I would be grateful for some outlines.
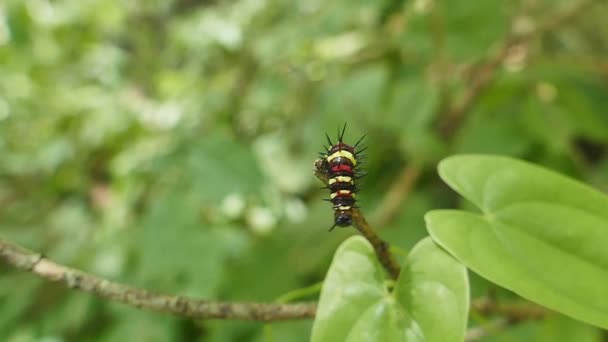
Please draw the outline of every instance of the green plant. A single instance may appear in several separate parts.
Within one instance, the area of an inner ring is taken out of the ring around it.
[[[428,238],[419,242],[406,259],[399,277],[394,283],[384,278],[382,268],[375,258],[373,250],[369,243],[360,237],[352,237],[343,243],[337,252],[324,284],[311,341],[458,341],[464,339],[466,328],[468,309],[468,282],[465,268]]]
[[[418,243],[404,262],[401,272],[394,285],[387,286],[380,266],[375,259],[370,244],[360,238],[352,238],[344,242],[337,252],[324,284],[313,332],[313,341],[460,341],[464,339],[469,302],[468,283],[463,266],[446,253],[444,249],[477,274],[536,303],[598,327],[608,328],[608,251],[605,247],[608,243],[608,196],[583,184],[543,168],[511,158],[485,155],[461,155],[447,158],[439,164],[439,174],[446,183],[480,209],[479,213],[457,210],[435,210],[426,214],[427,228],[433,240],[425,239]]]
[[[608,3],[599,0],[381,1],[199,1],[9,0],[0,2],[0,292],[0,341],[200,341],[309,342],[323,280],[338,246],[358,231],[340,228],[327,235],[332,212],[320,199],[326,196],[310,173],[310,160],[322,143],[322,131],[333,133],[339,124],[349,121],[348,141],[367,133],[369,149],[360,202],[366,216],[389,246],[366,223],[360,227],[387,272],[387,289],[403,280],[408,262],[398,259],[427,236],[424,214],[436,208],[468,209],[472,207],[437,178],[435,167],[442,158],[459,153],[489,153],[527,159],[606,190],[608,183],[608,134],[607,97]],[[501,287],[469,271],[470,308],[466,339],[489,342],[558,341],[597,342],[606,332],[522,299],[508,283]]]

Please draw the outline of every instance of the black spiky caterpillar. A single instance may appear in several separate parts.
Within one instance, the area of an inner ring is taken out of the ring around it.
[[[326,169],[326,173],[328,176],[327,187],[330,191],[330,198],[326,200],[333,204],[334,214],[334,225],[329,229],[332,230],[337,226],[344,227],[352,225],[352,211],[356,207],[356,194],[358,191],[358,181],[363,174],[360,170],[361,160],[360,161],[361,153],[367,148],[359,146],[365,136],[363,136],[353,145],[349,145],[344,143],[343,139],[346,127],[346,122],[341,132],[338,131],[337,142],[334,144],[326,133],[326,136],[329,146],[325,148],[325,152],[319,153],[325,162],[323,164]]]

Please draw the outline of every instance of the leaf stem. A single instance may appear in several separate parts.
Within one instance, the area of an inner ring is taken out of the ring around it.
[[[322,287],[324,282],[319,282],[312,285],[306,287],[293,290],[286,293],[277,298],[276,301],[278,303],[287,303],[300,298],[320,293]]]

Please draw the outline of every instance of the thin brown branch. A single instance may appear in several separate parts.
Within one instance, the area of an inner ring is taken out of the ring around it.
[[[160,294],[114,282],[56,263],[36,253],[14,244],[0,239],[0,258],[17,269],[24,270],[51,281],[61,283],[70,288],[76,289],[93,294],[99,297],[126,304],[131,306],[193,319],[221,319],[263,321],[277,321],[301,319],[306,319],[314,317],[317,303],[309,302],[289,304],[255,303],[215,302],[185,297]]]
[[[555,15],[549,16],[539,24],[535,30],[529,34],[538,36],[554,30],[574,19],[585,12],[590,10],[592,6],[600,3],[600,1],[594,0],[582,0],[572,4],[569,8],[568,8],[557,13]]]
[[[490,84],[493,79],[494,75],[511,48],[511,43],[507,43],[494,55],[489,58],[478,67],[475,70],[471,78],[471,82],[460,97],[456,97],[445,113],[441,118],[438,129],[441,135],[445,138],[451,138],[457,130],[466,114],[473,106],[482,93]]]
[[[398,177],[389,188],[389,190],[383,198],[379,206],[377,211],[373,216],[373,221],[377,226],[382,227],[391,222],[399,211],[400,208],[403,201],[405,201],[415,186],[415,185],[419,178],[421,170],[419,165],[415,163],[411,163],[404,167]]]
[[[490,54],[475,68],[470,76],[470,83],[460,96],[456,98],[448,107],[447,111],[440,117],[438,128],[440,135],[447,139],[451,138],[460,126],[465,116],[474,105],[483,93],[491,84],[494,79],[496,74],[505,60],[514,53],[517,53],[517,49],[528,44],[534,39],[554,30],[560,26],[577,17],[598,2],[593,0],[579,1],[562,11],[548,16],[543,20],[533,29],[525,33],[510,33],[504,40],[496,52]]]
[[[400,268],[399,264],[389,250],[390,244],[383,240],[378,236],[373,228],[369,224],[359,209],[355,208],[353,210],[353,224],[358,231],[372,244],[379,261],[392,278],[396,279],[400,272]],[[320,179],[325,184],[327,184],[329,178],[326,171],[326,165],[324,159],[317,159],[314,164],[313,171],[316,177]]]
[[[390,246],[389,243],[379,238],[379,237],[366,220],[364,216],[359,209],[353,209],[353,220],[355,228],[371,243],[380,262],[393,279],[397,279],[400,272],[400,268],[399,264],[389,250]]]
[[[499,302],[491,298],[482,297],[474,300],[471,303],[471,309],[477,313],[484,316],[502,316],[507,318],[513,323],[522,321],[537,320],[543,319],[553,312],[552,311],[539,305],[526,301]]]
[[[13,243],[0,239],[0,259],[19,270],[28,271],[42,278],[64,284],[67,288],[77,289],[107,299],[135,307],[192,319],[212,319],[266,321],[279,321],[314,318],[317,306],[316,302],[308,302],[289,304],[257,303],[215,302],[185,297],[160,294],[114,282],[62,265]],[[506,323],[499,326],[506,327],[524,321],[544,319],[551,311],[543,307],[526,301],[500,303],[488,298],[478,298],[471,303],[471,310],[486,317],[496,316]],[[396,278],[399,272],[399,266],[388,251],[388,244],[379,239],[360,212],[356,211],[353,216],[359,230],[373,245],[383,265],[392,276]],[[483,336],[496,330],[496,327],[474,327],[467,336]]]
[[[472,311],[484,317],[497,317],[486,324],[470,328],[467,332],[465,341],[476,341],[522,322],[540,320],[545,318],[553,312],[544,307],[527,301],[499,302],[490,297],[483,297],[471,301],[471,311]]]

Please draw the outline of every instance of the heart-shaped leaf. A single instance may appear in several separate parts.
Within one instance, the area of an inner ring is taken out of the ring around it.
[[[418,243],[407,258],[393,291],[389,289],[390,282],[384,278],[384,272],[377,260],[372,247],[364,238],[356,236],[345,241],[337,251],[324,283],[312,334],[312,342],[339,341],[384,341],[389,342],[418,341],[441,342],[462,341],[465,334],[469,301],[468,292],[468,280],[465,268],[428,238]]]
[[[608,329],[608,219],[608,196],[583,184],[538,166],[506,157],[475,155],[463,155],[447,158],[439,164],[440,177],[454,189],[481,209],[482,214],[453,210],[432,211],[426,215],[427,227],[433,239],[478,274],[531,300],[575,318]]]

